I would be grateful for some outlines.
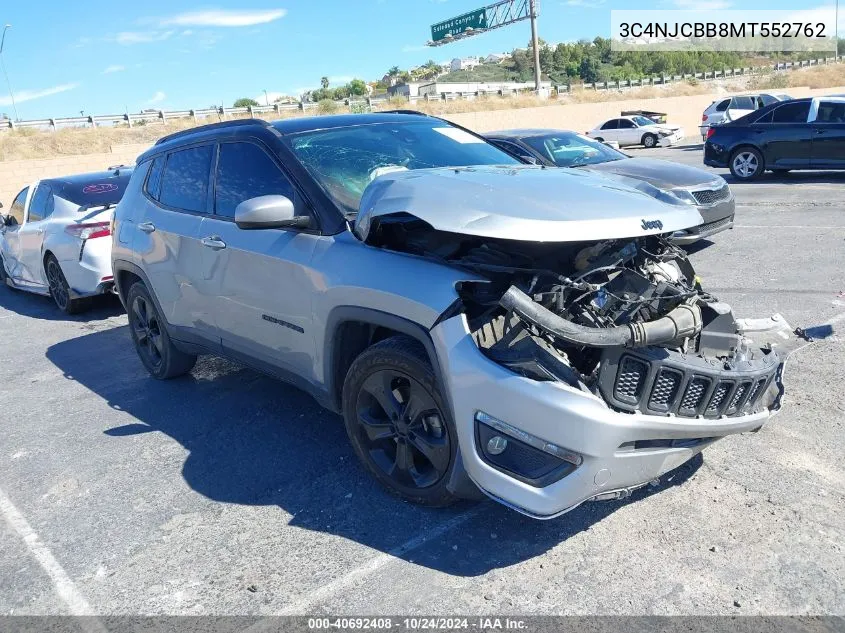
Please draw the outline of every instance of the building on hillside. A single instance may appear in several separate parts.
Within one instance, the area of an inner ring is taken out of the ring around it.
[[[483,63],[488,64],[500,64],[510,58],[510,55],[506,53],[493,53],[484,58]]]
[[[464,70],[472,70],[481,63],[478,57],[468,57],[466,58],[456,58],[452,60],[450,70],[453,72]]]
[[[534,82],[433,82],[417,86],[418,96],[432,98],[446,98],[458,96],[494,94],[512,95],[524,91],[534,91]],[[541,91],[550,91],[552,86],[550,81],[543,81],[541,85]]]

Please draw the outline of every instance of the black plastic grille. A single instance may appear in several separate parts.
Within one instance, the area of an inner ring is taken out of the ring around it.
[[[754,384],[748,397],[746,401],[746,408],[751,408],[754,404],[756,399],[762,392],[762,390],[767,381],[766,377],[757,380]]]
[[[728,396],[733,386],[734,382],[725,381],[721,381],[716,387],[705,411],[705,415],[710,416],[716,416],[720,415],[725,404]]]
[[[729,405],[726,411],[728,414],[732,414],[739,410],[745,399],[746,394],[747,395],[752,383],[749,381],[745,381],[738,385],[732,397]]]
[[[730,191],[729,187],[726,183],[723,187],[713,190],[705,190],[693,191],[692,194],[696,200],[700,205],[710,205],[728,199],[730,196]]]
[[[622,401],[635,402],[639,401],[648,371],[648,365],[643,361],[630,357],[625,357],[620,364],[614,391],[615,396]]]
[[[702,406],[705,395],[711,383],[709,378],[699,376],[695,376],[689,381],[679,408],[680,412],[686,415],[693,415],[697,414]]]
[[[683,378],[682,373],[674,370],[664,368],[659,373],[652,389],[649,401],[649,408],[655,410],[668,410],[675,401]]]
[[[690,232],[697,233],[707,233],[721,228],[730,224],[733,220],[733,216],[729,216],[709,223],[702,224],[690,230]]]

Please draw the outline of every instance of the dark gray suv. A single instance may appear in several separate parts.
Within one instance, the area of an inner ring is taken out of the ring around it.
[[[470,131],[424,115],[385,113],[294,119],[273,123],[249,119],[206,126],[165,137],[141,157],[115,217],[113,260],[116,288],[128,311],[131,335],[142,362],[155,378],[171,378],[190,371],[198,354],[221,354],[302,387],[328,408],[342,414],[353,448],[365,467],[392,492],[434,506],[483,493],[533,517],[549,518],[591,499],[619,498],[676,467],[722,436],[759,429],[780,405],[784,354],[759,331],[751,342],[729,307],[703,291],[685,254],[663,238],[702,222],[693,205],[665,203],[601,174],[524,165]],[[766,323],[788,332],[781,318]]]

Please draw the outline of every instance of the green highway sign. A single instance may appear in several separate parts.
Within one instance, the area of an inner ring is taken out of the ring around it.
[[[469,28],[475,30],[488,28],[486,9],[481,8],[436,24],[431,26],[432,40],[436,42],[444,39],[449,35],[453,36],[464,33]]]

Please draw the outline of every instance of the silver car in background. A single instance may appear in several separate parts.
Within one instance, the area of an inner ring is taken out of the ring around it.
[[[130,179],[131,169],[121,167],[113,170],[40,180],[20,190],[5,215],[0,216],[0,282],[18,289],[52,297],[59,309],[68,314],[76,313],[88,306],[88,298],[111,291],[113,284],[111,265],[111,221],[114,208],[120,200]]]
[[[700,168],[652,158],[635,158],[595,140],[571,131],[548,129],[515,129],[486,133],[486,139],[525,162],[551,166],[582,169],[617,178],[625,183],[666,203],[678,206],[695,206],[701,215],[703,222],[697,226],[674,232],[670,239],[675,244],[686,245],[733,227],[735,211],[735,201],[731,189],[724,179]]]

